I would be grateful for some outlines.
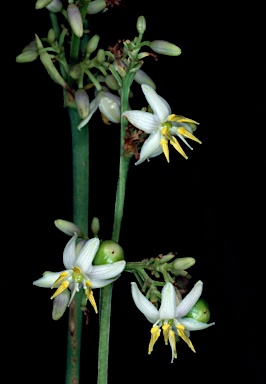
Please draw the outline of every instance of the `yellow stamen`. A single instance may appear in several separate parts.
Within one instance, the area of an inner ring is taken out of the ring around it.
[[[67,281],[63,281],[56,291],[54,293],[50,298],[51,299],[53,299],[60,294],[66,289],[68,288],[69,284],[69,282]]]
[[[183,136],[189,138],[194,141],[199,142],[197,143],[202,144],[202,142],[198,139],[191,133],[183,127],[179,127],[181,128],[177,128],[177,132]]]
[[[185,330],[185,327],[181,324],[177,324],[176,326],[178,334],[187,344],[191,349],[194,352],[196,352],[193,345],[188,336]]]
[[[60,273],[59,277],[53,284],[51,288],[53,288],[59,283],[67,277],[69,273],[65,271],[65,272]]]
[[[199,123],[193,120],[180,115],[177,115],[173,114],[168,117],[169,122],[170,121],[180,122],[189,123],[200,125],[199,124]]]
[[[164,339],[166,345],[168,344],[169,336],[169,334],[170,324],[164,324],[162,327],[163,331]]]
[[[168,163],[170,162],[169,154],[168,141],[169,140],[167,140],[163,138],[163,139],[160,140],[160,145],[161,145],[165,156]]]
[[[72,268],[73,272],[79,274],[81,273],[81,269],[78,267],[76,266]]]
[[[172,136],[172,140],[170,142],[171,146],[172,144],[174,148],[186,159],[188,159],[187,155],[185,153],[177,140],[174,136]]]
[[[158,338],[159,338],[161,331],[158,326],[153,326],[150,332],[151,332],[151,337],[148,349],[148,354],[151,354],[152,350],[153,352],[153,347]]]
[[[93,292],[91,288],[92,285],[90,281],[87,280],[86,282],[86,286],[87,288],[85,290],[86,295],[88,300],[89,300],[95,311],[95,313],[98,313],[98,311],[96,303],[94,297]]]
[[[172,353],[175,359],[176,358],[177,358],[176,341],[175,332],[171,329],[170,328],[169,335],[169,339],[172,351]]]

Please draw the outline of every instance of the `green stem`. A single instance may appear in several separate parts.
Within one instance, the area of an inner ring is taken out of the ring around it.
[[[68,111],[70,119],[72,136],[72,153],[73,175],[73,221],[81,230],[84,234],[88,234],[88,220],[89,178],[89,141],[88,126],[85,126],[80,132],[77,128],[80,118],[76,109],[68,108]],[[80,307],[83,292],[82,290],[76,294],[70,306],[67,348],[66,371],[66,384],[78,384],[80,375],[80,360],[81,338],[83,319],[83,313]]]
[[[113,283],[100,289],[100,320],[99,339],[98,362],[98,379],[97,384],[107,384],[108,378],[108,363],[109,347],[110,327],[111,305]],[[121,118],[121,128],[120,139],[121,143],[120,148],[120,157],[119,172],[116,195],[112,240],[118,243],[120,234],[122,220],[124,207],[125,194],[127,177],[130,161],[130,157],[124,156],[123,151],[125,129],[127,125],[127,121],[125,118]],[[124,78],[121,96],[121,113],[128,109],[128,101],[130,89],[134,76],[134,74],[129,74]]]

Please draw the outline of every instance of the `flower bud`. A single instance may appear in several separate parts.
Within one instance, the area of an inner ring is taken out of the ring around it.
[[[106,4],[104,0],[94,0],[89,3],[87,10],[87,14],[96,14],[104,10],[106,6]]]
[[[80,230],[78,226],[71,222],[65,220],[59,219],[58,219],[54,221],[55,226],[61,231],[66,234],[70,236],[74,236],[75,233],[77,233],[78,237],[82,237],[83,235],[82,231]]]
[[[140,68],[136,73],[134,79],[137,83],[141,85],[141,84],[145,84],[150,85],[155,91],[156,87],[156,86],[152,79],[142,70]]]
[[[35,39],[32,41],[23,48],[22,53],[28,51],[36,51],[37,53],[38,49],[36,39]]]
[[[99,107],[100,110],[103,115],[110,121],[114,123],[119,123],[121,118],[120,103],[120,99],[118,96],[114,95],[110,92],[105,92],[103,96],[100,98]]]
[[[177,46],[169,42],[162,40],[155,40],[149,44],[149,46],[155,53],[171,56],[177,56],[181,54],[181,49]]]
[[[44,8],[52,2],[54,0],[37,0],[35,4],[35,8],[37,9],[41,9]]]
[[[142,33],[143,35],[146,29],[146,21],[144,16],[139,16],[137,21],[137,25],[136,25],[138,33],[142,35]]]
[[[63,5],[61,1],[59,0],[54,0],[47,6],[46,7],[50,12],[54,13],[61,12],[63,8]]]
[[[105,82],[109,89],[116,91],[120,89],[120,87],[117,81],[113,75],[107,75],[105,78]]]
[[[96,59],[99,64],[103,63],[105,60],[105,53],[103,49],[99,49],[97,53]]]
[[[72,3],[68,5],[67,10],[67,14],[69,23],[72,30],[75,35],[80,38],[81,37],[83,36],[83,23],[81,14],[77,5],[73,3]]]
[[[117,243],[111,240],[105,240],[101,242],[97,252],[93,260],[93,264],[96,265],[111,264],[118,261],[124,260],[124,252],[121,246]]]
[[[210,312],[208,304],[203,298],[200,298],[187,314],[183,317],[190,318],[191,318],[200,322],[206,323],[209,321],[210,317]]]
[[[65,290],[53,299],[52,319],[54,320],[58,320],[62,317],[68,306],[70,298],[70,291],[67,289]]]
[[[76,80],[79,79],[82,73],[82,72],[81,68],[79,64],[75,64],[75,65],[71,67],[69,71],[69,75],[72,79]]]
[[[39,37],[35,34],[36,42],[37,42],[37,46],[40,57],[40,59],[47,71],[50,76],[56,83],[60,85],[64,88],[66,89],[68,88],[67,84],[60,74],[57,70],[54,64],[49,55],[44,49],[41,41]]]
[[[93,231],[94,236],[97,236],[100,229],[100,223],[98,218],[96,217],[95,216],[92,220],[91,227],[92,233]]]
[[[47,39],[47,41],[51,44],[55,41],[56,37],[55,32],[53,28],[50,28],[48,32]]]
[[[32,62],[37,59],[38,55],[39,56],[37,51],[29,51],[31,50],[23,52],[16,57],[16,62],[19,63],[23,63]]]
[[[89,115],[90,111],[90,103],[88,93],[83,89],[78,89],[75,93],[74,97],[75,99],[77,110],[82,120],[84,119]]]
[[[196,260],[193,258],[189,257],[186,257],[182,258],[177,258],[172,264],[173,269],[176,271],[180,271],[185,270],[189,268],[195,264]]]
[[[87,51],[90,55],[92,53],[97,49],[100,37],[97,34],[93,36],[89,41],[87,45]]]

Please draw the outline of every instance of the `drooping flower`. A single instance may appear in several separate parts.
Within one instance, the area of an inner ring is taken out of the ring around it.
[[[96,313],[98,312],[92,289],[104,287],[117,279],[122,271],[124,270],[126,262],[123,260],[110,264],[93,266],[92,263],[100,244],[100,240],[97,238],[93,238],[87,241],[82,242],[82,240],[76,245],[77,234],[75,234],[66,245],[63,254],[63,263],[66,269],[60,272],[45,272],[41,278],[33,282],[33,285],[46,288],[56,288],[56,290],[51,297],[52,300],[57,297],[69,288],[71,293],[68,307],[76,294],[80,288],[84,289],[87,298],[92,305]]]
[[[151,354],[155,343],[159,337],[162,327],[165,344],[170,343],[172,354],[171,362],[177,357],[176,342],[181,338],[186,342],[193,352],[195,352],[194,347],[189,337],[191,331],[201,330],[210,327],[216,323],[211,323],[209,324],[200,322],[194,319],[184,317],[196,303],[202,293],[203,285],[202,281],[198,281],[193,288],[177,306],[177,298],[174,286],[170,283],[166,283],[162,290],[162,294],[161,305],[159,310],[144,296],[138,288],[136,283],[132,281],[132,297],[138,309],[142,312],[149,322],[153,323],[151,331],[151,337],[148,349],[148,353]]]
[[[120,97],[115,95],[108,91],[103,90],[97,93],[95,97],[90,104],[90,112],[88,116],[83,120],[82,120],[78,126],[79,130],[85,126],[89,121],[94,113],[99,108],[100,112],[111,122],[115,123],[119,123],[121,118],[120,106],[121,100],[120,102]]]
[[[146,84],[142,84],[141,87],[148,103],[152,109],[153,113],[135,110],[129,110],[122,113],[122,116],[126,118],[136,127],[149,134],[149,136],[142,146],[139,160],[135,163],[136,165],[140,164],[146,160],[164,153],[165,157],[169,163],[169,153],[168,142],[186,159],[188,158],[176,138],[177,137],[183,141],[191,150],[192,148],[185,139],[188,138],[201,144],[201,141],[194,136],[193,133],[199,123],[195,121],[180,115],[171,114],[171,109],[167,101],[157,94],[155,90],[150,86]]]

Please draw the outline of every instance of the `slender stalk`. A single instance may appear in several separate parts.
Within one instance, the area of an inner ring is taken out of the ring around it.
[[[113,283],[100,289],[100,320],[99,339],[98,362],[98,379],[97,384],[107,384],[108,380],[108,365],[109,347],[110,327],[111,305]],[[127,125],[127,120],[121,117],[121,131],[120,138],[121,142],[120,149],[120,157],[119,172],[116,195],[112,240],[118,243],[119,239],[124,207],[126,184],[130,160],[130,158],[123,155],[123,148],[125,132],[125,129]],[[128,108],[128,102],[130,87],[134,77],[134,74],[129,74],[124,80],[121,95],[121,114]]]
[[[73,178],[73,222],[81,229],[84,234],[88,234],[88,222],[89,188],[89,139],[88,126],[84,127],[80,132],[77,128],[80,118],[76,109],[68,108],[68,111],[70,119],[72,136],[72,156]],[[83,313],[80,306],[83,293],[82,290],[76,294],[70,306],[67,348],[66,371],[66,384],[78,384],[80,376],[80,361],[81,339],[83,319]]]

